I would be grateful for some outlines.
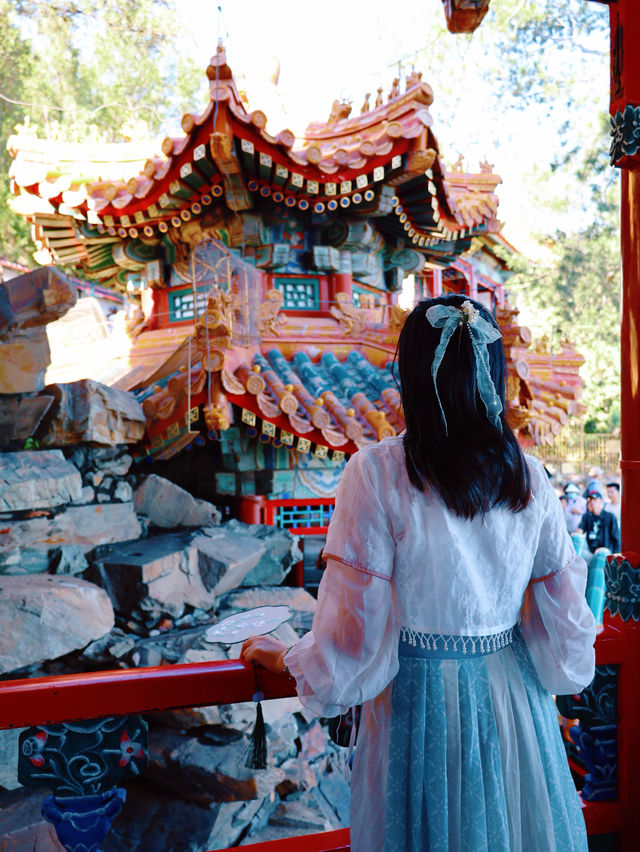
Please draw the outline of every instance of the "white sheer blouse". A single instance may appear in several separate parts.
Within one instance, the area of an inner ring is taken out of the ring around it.
[[[402,439],[399,435],[359,451],[348,463],[341,480],[326,545],[327,566],[320,587],[312,629],[287,654],[284,660],[296,680],[301,701],[320,716],[333,716],[380,694],[397,673],[399,632],[402,627],[429,633],[480,635],[499,633],[518,622],[543,686],[555,694],[574,693],[585,687],[593,679],[595,623],[585,601],[586,563],[576,556],[566,527],[561,506],[538,459],[527,457],[532,483],[532,498],[526,509],[518,513],[500,507],[470,521],[454,515],[432,489],[421,493],[410,483],[406,471]]]

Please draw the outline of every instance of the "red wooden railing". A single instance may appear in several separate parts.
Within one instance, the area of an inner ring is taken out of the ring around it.
[[[617,768],[618,798],[613,801],[584,803],[584,812],[588,835],[616,834],[618,852],[636,852],[640,847],[640,812],[637,801],[638,787],[640,780],[640,631],[635,623],[629,623],[610,616],[605,612],[603,629],[596,641],[596,666],[616,665],[618,669],[617,690],[617,712],[618,720],[617,739],[618,753]]]
[[[350,848],[349,835],[349,829],[345,828],[317,834],[301,836],[248,845],[242,848],[256,852],[349,852]],[[231,852],[230,848],[221,852]]]
[[[248,496],[241,499],[238,509],[238,516],[241,521],[250,524],[266,524],[274,526],[282,526],[276,523],[276,514],[279,508],[327,507],[326,515],[335,505],[335,498],[307,498],[269,499],[263,496]],[[328,524],[310,525],[284,526],[290,533],[304,537],[308,535],[326,535],[328,528]],[[304,575],[303,562],[299,561],[294,567],[295,584],[301,588],[304,584]]]
[[[246,523],[258,523],[279,526],[276,522],[276,513],[279,508],[331,507],[335,506],[335,498],[331,497],[323,498],[305,498],[271,499],[260,496],[243,497],[239,506],[239,519]],[[301,535],[318,534],[327,534],[328,524],[312,525],[289,526],[283,527],[293,534]]]
[[[45,725],[113,715],[130,715],[154,711],[251,701],[256,689],[254,670],[238,660],[183,664],[4,681],[0,683],[0,729]],[[295,690],[288,676],[272,674],[262,669],[257,669],[258,684],[266,699],[295,696]]]
[[[250,701],[256,690],[256,671],[237,660],[215,662],[180,664],[175,665],[4,681],[0,683],[0,729],[19,728],[98,718],[111,715],[130,715],[155,711]],[[347,828],[334,831],[257,844],[247,847],[254,850],[289,850],[299,852],[346,852],[349,848],[349,832]],[[257,669],[258,686],[266,699],[288,697],[296,694],[289,677]]]
[[[0,729],[17,728],[96,718],[108,715],[127,715],[162,710],[250,701],[256,689],[255,671],[238,660],[181,664],[166,666],[3,681],[0,685]],[[584,813],[589,835],[614,834],[619,838],[618,849],[629,852],[638,848],[638,808],[635,800],[637,768],[640,764],[640,737],[636,736],[640,703],[640,680],[636,675],[640,649],[640,631],[632,631],[632,639],[623,622],[605,618],[605,626],[596,644],[598,666],[614,663],[620,667],[618,695],[619,719],[619,795],[617,801],[584,803]],[[348,829],[246,846],[252,850],[297,850],[301,852],[336,852],[349,849]],[[258,686],[267,699],[295,696],[291,680],[285,674],[277,675],[257,668]]]

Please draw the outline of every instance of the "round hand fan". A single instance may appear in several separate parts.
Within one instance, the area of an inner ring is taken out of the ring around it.
[[[252,635],[263,635],[271,632],[292,617],[292,610],[286,605],[273,606],[269,605],[254,608],[234,614],[211,626],[205,633],[205,640],[210,643],[234,644],[243,641]]]

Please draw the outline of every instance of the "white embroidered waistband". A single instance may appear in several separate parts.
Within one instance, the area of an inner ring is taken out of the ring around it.
[[[456,658],[467,656],[483,655],[495,652],[511,644],[518,635],[517,625],[497,633],[471,636],[448,634],[425,633],[405,627],[400,628],[399,656]]]

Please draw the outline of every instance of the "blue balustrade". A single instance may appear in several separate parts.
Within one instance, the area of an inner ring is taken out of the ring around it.
[[[606,582],[605,576],[606,557],[612,552],[606,548],[598,548],[592,556],[589,552],[586,543],[586,538],[583,533],[576,532],[571,535],[572,544],[577,555],[587,560],[588,564],[588,571],[585,595],[588,604],[598,624],[602,624],[605,601]]]
[[[577,555],[582,557],[585,552],[586,548],[586,541],[585,537],[583,533],[572,533],[571,538],[574,549]]]
[[[314,527],[327,527],[331,519],[335,507],[333,502],[325,504],[315,505],[278,506],[274,518],[275,525],[284,529],[298,528],[301,527],[307,528]]]

